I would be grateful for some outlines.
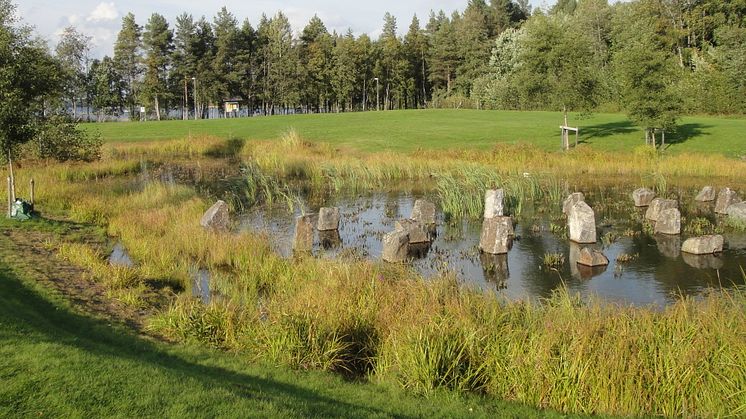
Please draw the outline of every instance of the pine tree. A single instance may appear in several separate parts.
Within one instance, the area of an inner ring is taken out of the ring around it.
[[[135,106],[138,100],[140,77],[142,73],[141,58],[141,36],[142,28],[135,22],[135,17],[132,13],[128,13],[122,20],[122,25],[114,46],[114,53],[113,62],[124,83],[124,94],[125,102],[129,110],[130,119],[134,118],[136,113]]]
[[[166,20],[162,15],[154,13],[146,24],[142,39],[145,53],[144,61],[145,74],[142,91],[143,97],[146,102],[152,101],[156,115],[156,120],[161,120],[161,107],[169,97],[168,80],[168,74],[173,48],[173,33]]]

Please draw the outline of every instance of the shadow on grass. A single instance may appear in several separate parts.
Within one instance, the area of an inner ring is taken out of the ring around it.
[[[623,121],[613,122],[608,123],[588,126],[580,126],[580,132],[581,142],[586,142],[595,138],[600,138],[618,135],[628,134],[640,130],[631,122],[627,120]]]
[[[218,367],[201,365],[163,351],[155,344],[133,335],[122,327],[113,328],[102,321],[76,314],[63,306],[57,305],[26,285],[8,266],[0,261],[0,319],[0,341],[21,339],[25,342],[55,343],[77,348],[101,362],[118,362],[117,360],[152,366],[153,371],[164,371],[177,377],[193,379],[208,388],[222,389],[240,399],[268,403],[285,411],[304,416],[343,416],[356,412],[366,416],[391,414],[383,410],[352,404],[345,401],[326,397],[298,386],[233,371]],[[122,380],[132,381],[131,386],[136,387],[147,378],[126,372],[122,372]],[[143,385],[141,391],[147,391],[148,387]],[[204,406],[206,415],[209,406]]]
[[[241,139],[235,138],[231,138],[222,143],[212,147],[205,152],[206,156],[214,158],[236,158],[240,152],[243,148],[245,141]]]

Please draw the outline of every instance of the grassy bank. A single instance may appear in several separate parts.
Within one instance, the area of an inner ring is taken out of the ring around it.
[[[422,110],[312,115],[279,116],[236,119],[88,124],[84,125],[86,129],[99,132],[106,142],[137,142],[213,136],[225,139],[272,140],[280,137],[283,133],[293,128],[308,140],[326,142],[334,146],[365,151],[384,151],[409,152],[420,149],[427,150],[460,149],[488,150],[498,143],[529,143],[541,149],[554,151],[559,149],[559,126],[562,121],[561,114],[553,112],[482,111],[470,110]],[[713,153],[734,156],[746,155],[742,132],[746,132],[746,118],[682,117],[678,131],[667,135],[671,153]],[[619,114],[596,114],[588,118],[571,120],[571,124],[581,127],[580,142],[597,150],[612,151],[630,151],[644,142],[644,133]]]
[[[682,300],[662,312],[581,302],[562,292],[539,306],[509,302],[464,288],[449,274],[427,282],[403,266],[391,266],[350,256],[340,261],[309,258],[283,259],[273,252],[265,236],[252,233],[224,235],[204,231],[197,222],[216,196],[201,194],[195,187],[158,181],[156,166],[177,161],[200,178],[208,177],[211,165],[244,163],[243,179],[234,191],[246,205],[282,193],[299,184],[328,194],[347,189],[372,190],[412,180],[455,193],[449,199],[457,217],[481,212],[474,202],[463,204],[467,197],[480,201],[485,186],[505,186],[511,197],[560,199],[570,185],[624,180],[630,184],[654,186],[661,192],[683,180],[679,176],[695,176],[690,187],[710,183],[743,187],[744,163],[720,156],[683,153],[663,156],[646,147],[617,155],[586,148],[559,154],[528,145],[501,145],[488,150],[418,150],[406,153],[352,151],[343,154],[331,143],[317,143],[292,132],[270,141],[225,140],[215,137],[166,141],[108,144],[103,161],[89,164],[28,164],[17,174],[20,186],[33,174],[37,182],[39,207],[44,213],[100,229],[123,244],[137,264],[132,268],[115,268],[106,263],[107,248],[94,241],[68,240],[53,232],[42,243],[62,263],[83,268],[87,280],[101,289],[106,298],[136,310],[156,309],[157,313],[143,320],[149,331],[172,340],[226,350],[239,355],[240,368],[263,370],[243,363],[290,366],[294,369],[332,371],[349,378],[376,382],[438,397],[443,390],[480,395],[573,413],[704,416],[737,415],[746,413],[746,309],[746,297],[741,293],[715,293],[700,301]],[[211,288],[224,296],[206,305],[189,296],[192,273],[199,267],[211,273]],[[164,290],[184,294],[165,303],[152,295]],[[176,349],[155,344],[155,350],[191,354],[199,349]],[[23,267],[12,275],[23,282]]]
[[[2,220],[0,227],[5,234],[0,235],[0,372],[3,384],[0,388],[0,417],[59,416],[103,417],[118,416],[163,417],[203,416],[212,417],[455,417],[462,416],[491,417],[499,416],[526,417],[540,416],[537,410],[477,397],[460,397],[441,392],[428,399],[413,396],[393,386],[349,382],[337,376],[313,371],[297,372],[248,361],[246,357],[191,345],[171,345],[136,336],[131,329],[103,317],[94,317],[81,312],[49,284],[54,275],[64,271],[58,262],[51,273],[44,268],[51,266],[39,252],[18,253],[18,244],[11,237],[47,233],[59,238],[76,230],[79,235],[69,236],[70,241],[90,237],[89,227],[70,224],[39,222],[23,227]],[[541,416],[559,416],[542,411]]]

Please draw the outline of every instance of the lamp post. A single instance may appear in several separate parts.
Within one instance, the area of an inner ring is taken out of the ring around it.
[[[198,118],[197,98],[197,82],[196,77],[192,77],[193,85],[194,85],[193,89],[194,99],[194,104],[195,120],[199,119]]]
[[[377,106],[376,107],[376,111],[378,111],[380,110],[379,99],[379,78],[377,77],[373,80],[376,81],[376,102]]]

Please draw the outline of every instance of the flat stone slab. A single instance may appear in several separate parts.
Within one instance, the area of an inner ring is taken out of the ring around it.
[[[594,243],[597,241],[596,234],[595,212],[583,201],[579,201],[572,206],[568,213],[568,227],[570,240],[579,243]]]
[[[705,236],[695,237],[687,239],[682,246],[682,252],[695,255],[701,255],[719,253],[723,251],[724,239],[723,235],[707,235]]]
[[[296,217],[293,246],[293,251],[298,252],[309,252],[313,249],[315,218],[315,214],[309,214]]]
[[[422,224],[427,225],[432,225],[436,223],[436,211],[435,206],[433,203],[423,199],[419,199],[415,201],[411,216],[410,218]]]
[[[563,214],[569,214],[570,209],[575,203],[580,202],[584,202],[585,200],[584,194],[581,192],[576,192],[569,195],[563,202],[562,206],[562,210]]]
[[[739,221],[746,222],[746,202],[739,202],[741,203],[732,204],[727,208],[726,212],[730,218],[734,219]]]
[[[322,231],[338,230],[340,222],[340,212],[339,208],[335,207],[322,207],[319,211],[318,221],[317,224],[317,230]]]
[[[576,262],[578,264],[589,267],[594,267],[605,266],[609,265],[609,260],[601,251],[587,247],[581,249]]]
[[[483,219],[491,218],[499,216],[503,216],[504,206],[504,193],[503,189],[498,189],[494,190],[487,190],[485,194],[485,207]]]
[[[394,230],[384,235],[382,241],[383,247],[382,258],[385,262],[394,263],[406,262],[408,254],[409,237],[406,231],[402,230]]]
[[[494,217],[483,220],[483,225],[480,240],[479,249],[483,252],[490,254],[506,254],[512,246],[512,237],[514,233],[511,217]]]
[[[645,207],[649,206],[652,201],[655,197],[656,193],[647,188],[639,188],[632,193],[632,197],[634,201],[634,205],[637,207]]]
[[[727,211],[730,206],[742,202],[738,195],[735,191],[727,187],[720,190],[718,194],[717,200],[715,206],[715,212],[719,214],[727,214]]]
[[[714,187],[710,186],[705,186],[698,194],[695,198],[695,201],[700,202],[710,202],[716,200],[716,192]]]
[[[230,222],[228,206],[224,201],[219,200],[209,208],[204,214],[201,219],[200,224],[203,228],[210,230],[224,232],[229,229]]]
[[[678,235],[681,231],[681,216],[680,211],[676,208],[669,208],[659,212],[658,219],[655,225],[654,232],[657,234]]]
[[[678,202],[672,199],[654,198],[651,202],[646,212],[645,217],[648,220],[653,221],[657,221],[661,211],[672,208],[678,208]]]
[[[422,243],[430,243],[430,237],[427,228],[415,220],[405,219],[395,221],[395,229],[405,231],[409,236],[409,244]]]

